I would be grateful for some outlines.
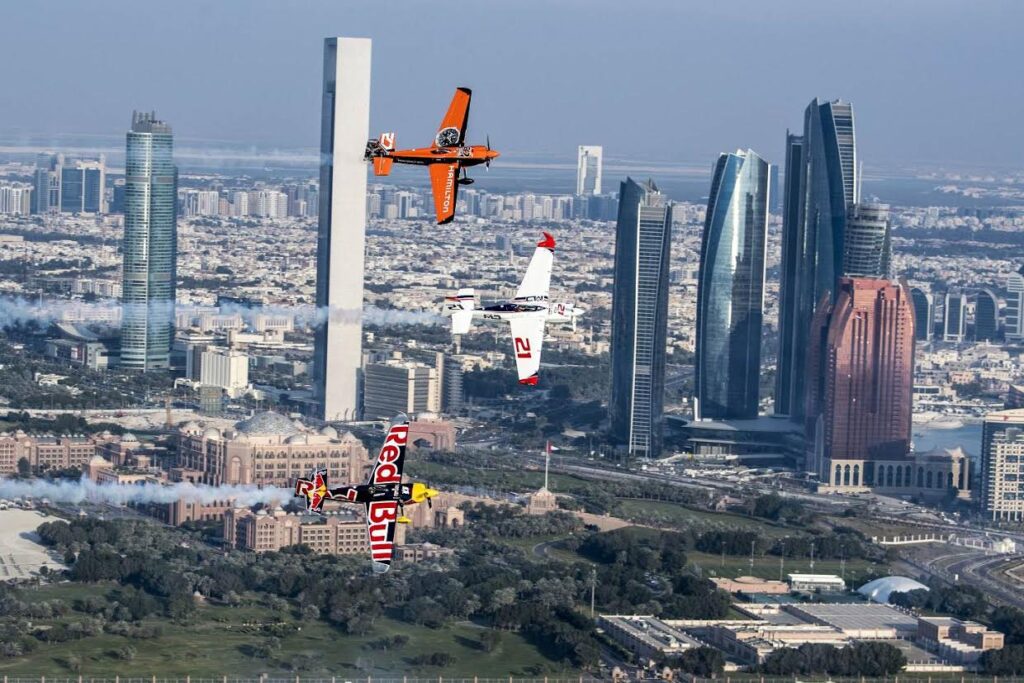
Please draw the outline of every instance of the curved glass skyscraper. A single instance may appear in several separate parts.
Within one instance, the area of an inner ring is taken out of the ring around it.
[[[124,367],[143,371],[169,367],[174,328],[174,312],[176,281],[176,200],[177,170],[173,162],[173,142],[171,126],[155,118],[155,113],[134,112],[131,129],[127,134],[125,182],[125,214],[123,248],[123,299],[121,363]]]
[[[775,393],[775,412],[798,420],[803,417],[805,392],[804,371],[811,320],[818,304],[827,293],[835,300],[838,278],[842,275],[848,216],[853,205],[859,202],[860,192],[857,167],[853,109],[851,104],[840,100],[821,103],[815,98],[805,111],[803,136],[787,135],[787,148],[783,232],[783,255],[780,300],[780,347]]]
[[[749,419],[757,416],[760,372],[760,361],[770,165],[750,150],[721,155],[715,167],[702,239],[697,301],[696,374],[696,419]]]

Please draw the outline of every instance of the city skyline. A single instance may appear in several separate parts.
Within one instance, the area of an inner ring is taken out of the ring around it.
[[[13,5],[0,31],[0,56],[10,63],[27,50],[56,53],[58,48],[75,50],[82,69],[136,84],[133,92],[94,94],[83,79],[33,60],[10,74],[9,89],[26,97],[9,99],[3,132],[19,134],[105,133],[119,111],[151,103],[175,121],[180,135],[209,141],[230,140],[268,147],[316,149],[315,134],[294,124],[317,112],[317,77],[296,78],[316,56],[313,46],[328,27],[381,40],[376,76],[383,83],[407,82],[407,88],[380,88],[373,97],[373,129],[398,129],[430,139],[423,112],[441,109],[450,87],[465,83],[477,88],[476,119],[508,152],[555,152],[568,136],[603,144],[608,157],[700,160],[741,143],[762,151],[768,160],[784,157],[777,130],[793,123],[790,113],[812,94],[856,100],[865,118],[863,157],[871,164],[954,163],[1014,164],[1023,133],[1014,125],[1024,108],[1024,95],[1007,90],[999,107],[977,108],[970,103],[992,83],[1004,81],[1019,49],[1010,27],[1020,22],[1024,9],[1012,2],[983,3],[971,14],[976,35],[985,35],[984,49],[962,31],[955,2],[931,3],[928,12],[876,2],[840,10],[803,1],[778,12],[749,1],[728,7],[677,6],[649,0],[630,12],[605,3],[583,16],[572,1],[543,7],[552,20],[526,26],[513,42],[505,32],[471,37],[463,48],[472,58],[448,63],[443,77],[433,67],[447,56],[426,37],[431,26],[443,31],[448,13],[381,3],[375,5],[310,3],[300,17],[269,1],[246,14],[185,4],[176,23],[157,37],[118,28],[154,19],[155,7],[142,4],[125,13],[123,1],[107,0],[87,7],[64,2],[61,22],[54,22],[34,4]],[[627,63],[642,59],[661,74],[671,64],[689,74],[685,80],[667,79],[666,104],[638,117],[628,111],[651,79],[631,75]],[[724,29],[747,37],[736,41],[743,49],[716,64],[734,74],[733,88],[721,88],[715,69],[697,68]],[[469,25],[511,23],[535,6],[490,4],[486,9],[449,5]],[[85,35],[127,52],[154,47],[146,81],[138,79],[137,64],[107,60],[83,43]],[[871,18],[884,7],[888,39],[854,61],[846,56],[861,52],[860,34],[880,28]],[[531,75],[556,67],[577,74],[570,88],[540,87]],[[760,117],[702,117],[696,113],[710,110],[740,112],[751,94],[760,99]],[[586,50],[559,49],[563,45],[591,45],[596,40],[608,46],[599,69],[589,68]],[[79,108],[48,109],[38,106],[55,90],[84,104]],[[206,79],[181,79],[181,72],[232,71],[231,87]],[[791,44],[774,40],[775,30],[798,31],[803,40]],[[920,73],[943,73],[945,88],[932,89]],[[932,116],[921,122],[916,104],[924,99],[932,104]],[[617,98],[603,84],[617,80],[630,91]],[[281,96],[265,98],[267,81],[284,89]],[[267,45],[242,39],[251,32],[268,35]],[[678,26],[687,26],[691,40],[673,40]],[[759,66],[746,77],[742,68],[755,55]],[[550,107],[564,114],[554,123],[545,113]],[[629,121],[630,137],[616,134]],[[241,120],[237,115],[238,105],[250,112]],[[536,108],[512,105],[536,100]],[[522,41],[537,48],[521,51]],[[884,71],[886,78],[866,77]]]

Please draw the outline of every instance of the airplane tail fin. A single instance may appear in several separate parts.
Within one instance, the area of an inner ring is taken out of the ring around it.
[[[378,139],[376,147],[377,154],[373,158],[373,168],[375,176],[389,176],[393,163],[393,159],[388,156],[391,152],[395,150],[395,134],[392,132],[381,133]]]
[[[549,319],[554,322],[569,323],[574,331],[576,330],[577,320],[582,310],[576,307],[575,302],[558,302],[550,306],[549,311]]]
[[[444,313],[452,317],[452,334],[466,334],[470,328],[475,307],[475,291],[471,288],[459,289],[454,297],[446,297],[444,309]]]
[[[555,245],[555,241],[550,233],[543,232],[544,239],[539,242],[522,281],[516,293],[516,299],[527,299],[546,302],[548,297]]]

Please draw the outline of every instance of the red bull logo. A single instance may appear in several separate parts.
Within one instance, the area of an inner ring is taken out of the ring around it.
[[[390,560],[393,548],[393,542],[390,537],[390,530],[397,519],[397,502],[379,502],[368,505],[367,516],[367,532],[372,558],[377,561],[386,562]]]
[[[408,432],[408,425],[395,425],[389,432],[379,456],[374,483],[381,484],[400,483],[400,477],[397,462],[407,442]]]

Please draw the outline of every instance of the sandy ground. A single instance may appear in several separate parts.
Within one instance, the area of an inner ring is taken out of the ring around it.
[[[39,543],[35,531],[39,525],[55,518],[42,515],[39,511],[15,509],[0,510],[0,581],[28,578],[38,572],[39,568],[46,565],[53,569],[64,569],[63,565],[50,557],[45,547]]]

